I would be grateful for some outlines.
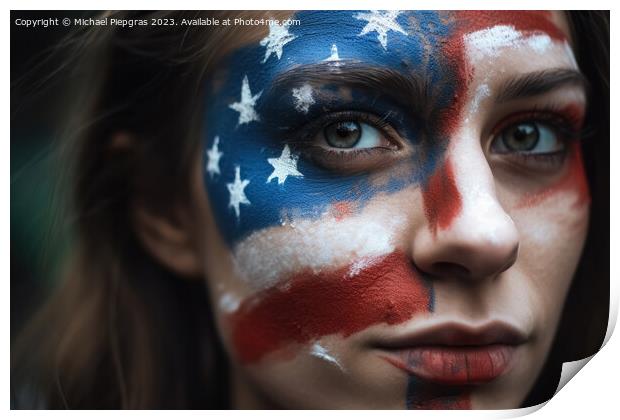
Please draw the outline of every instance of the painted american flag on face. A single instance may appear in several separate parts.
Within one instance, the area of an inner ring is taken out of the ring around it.
[[[337,176],[299,157],[299,139],[295,129],[330,109],[336,110],[371,103],[382,112],[389,113],[390,121],[402,128],[414,141],[423,135],[407,125],[403,113],[399,114],[387,98],[362,88],[351,91],[352,98],[344,99],[338,96],[338,76],[332,80],[316,80],[316,74],[300,81],[298,71],[301,67],[322,64],[327,72],[336,75],[353,66],[397,67],[406,58],[409,73],[420,66],[437,69],[439,65],[431,55],[422,50],[420,41],[409,41],[410,36],[402,27],[411,18],[406,13],[391,12],[302,12],[295,16],[302,22],[297,26],[271,25],[267,36],[256,45],[239,50],[222,66],[226,81],[224,86],[208,94],[205,179],[210,195],[216,198],[215,214],[226,240],[233,249],[242,240],[267,227],[282,226],[300,219],[317,219],[341,210],[360,208],[379,191],[396,191],[413,182],[419,182],[434,169],[440,150],[422,150],[415,157],[418,167],[411,171],[408,178],[394,177],[383,185],[370,188],[368,176]],[[435,43],[440,43],[439,37],[447,36],[447,26],[442,24],[437,14],[424,14],[420,24],[435,34]],[[326,21],[333,29],[331,33],[318,32],[315,25]],[[450,85],[439,89],[438,96],[450,97]],[[432,74],[431,81],[438,82],[441,74]],[[377,231],[371,235],[381,242]],[[308,40],[312,40],[312,48],[308,48]],[[349,23],[343,28],[342,21]]]
[[[432,285],[416,270],[402,246],[408,221],[406,214],[393,210],[407,208],[407,191],[422,191],[423,202],[408,205],[421,207],[433,233],[448,226],[461,209],[461,199],[447,150],[467,104],[470,113],[488,93],[482,87],[473,98],[465,96],[478,58],[491,57],[502,48],[523,45],[542,54],[551,42],[565,42],[564,36],[537,12],[516,15],[509,12],[481,14],[466,12],[449,13],[381,11],[309,11],[295,14],[300,26],[270,25],[268,35],[257,43],[239,49],[224,61],[207,94],[204,178],[217,224],[233,255],[238,274],[255,293],[231,306],[232,340],[239,359],[246,363],[257,363],[264,357],[290,345],[311,345],[324,336],[338,334],[346,337],[377,323],[399,324],[419,313],[433,311],[435,303]],[[318,129],[316,121],[326,123],[325,114],[344,113],[348,119],[370,111],[408,140],[410,154],[398,164],[359,173],[342,173],[316,165],[306,147],[313,141],[304,132]]]

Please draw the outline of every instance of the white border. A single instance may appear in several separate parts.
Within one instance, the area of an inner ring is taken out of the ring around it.
[[[618,281],[620,274],[617,266],[611,266],[611,290],[610,321],[604,349],[591,360],[575,380],[571,381],[541,409],[532,414],[532,418],[546,419],[567,418],[607,418],[609,413],[617,412],[616,402],[618,398],[616,380],[620,374],[619,363],[613,356],[619,353],[619,339],[610,336],[617,319],[618,307]],[[375,1],[360,0],[356,1],[299,0],[294,3],[295,9],[366,9],[370,8],[391,9],[496,9],[500,6],[509,9],[612,9],[612,1],[590,1],[586,2],[573,0],[540,2],[534,0],[508,1],[470,1],[465,4],[461,1],[395,1],[391,0]],[[104,10],[125,9],[129,10],[186,9],[203,9],[214,5],[205,0],[147,1],[126,0],[90,1],[86,3],[75,0],[43,1],[7,1],[9,9],[5,9],[2,43],[5,59],[10,49],[10,9],[23,10]],[[397,411],[386,413],[377,413],[373,411],[319,413],[320,416],[367,418],[379,416],[429,418],[494,418],[515,417],[532,411],[532,409],[519,410],[460,412],[417,412]],[[291,413],[266,411],[250,412],[202,412],[178,411],[171,413],[161,411],[143,412],[119,411],[113,415],[124,417],[128,416],[169,418],[170,414],[184,418],[223,417],[229,419],[237,416],[272,419],[289,417]],[[4,311],[4,335],[7,341],[2,350],[7,369],[1,389],[8,409],[10,392],[9,354],[10,302],[9,281],[3,281]],[[2,208],[4,235],[1,243],[5,280],[10,278],[9,206],[10,198]],[[10,411],[10,416],[33,417],[41,415],[54,417],[67,416],[107,418],[111,413],[91,410],[87,413]],[[10,138],[9,123],[10,109],[9,66],[4,65],[1,70],[4,82],[1,87],[4,96],[2,118],[6,138]],[[618,180],[617,140],[618,134],[617,119],[612,119],[611,136],[611,186]],[[5,150],[0,155],[6,176],[2,189],[4,197],[10,197],[10,144],[7,140],[1,144]],[[225,3],[228,9],[256,9],[257,2],[229,0]],[[259,3],[262,9],[289,9],[293,4],[289,2],[267,0]],[[611,256],[618,255],[618,224],[611,219]],[[616,74],[617,64],[613,51],[618,37],[612,26],[611,37],[612,52],[611,59],[611,74]],[[619,214],[617,190],[612,188],[611,201],[611,214]],[[611,94],[611,114],[615,116],[617,88],[614,83]],[[316,417],[317,413],[296,411],[294,415],[303,418]]]

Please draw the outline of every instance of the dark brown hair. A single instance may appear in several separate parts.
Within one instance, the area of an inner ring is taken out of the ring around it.
[[[191,171],[201,136],[201,112],[204,106],[203,83],[216,65],[221,47],[241,36],[237,29],[212,30],[149,26],[128,28],[95,27],[72,34],[58,48],[71,53],[57,73],[72,80],[70,121],[58,154],[62,169],[61,188],[71,187],[61,198],[68,204],[58,218],[69,223],[72,241],[62,281],[14,344],[11,355],[12,404],[16,408],[224,408],[230,407],[226,358],[217,338],[204,282],[178,278],[152,259],[143,249],[134,233],[131,208],[136,199],[155,212],[174,218],[173,204],[188,200]],[[608,275],[609,67],[609,14],[605,12],[568,12],[580,65],[593,87],[587,119],[596,130],[595,137],[584,142],[584,153],[592,194],[592,221],[583,258],[572,286],[556,341],[540,380],[524,404],[532,405],[551,397],[562,361],[588,356],[599,348],[605,332],[609,300]],[[227,12],[122,12],[107,15],[122,18],[164,18],[227,17]],[[133,141],[124,141],[119,132],[131,133]]]

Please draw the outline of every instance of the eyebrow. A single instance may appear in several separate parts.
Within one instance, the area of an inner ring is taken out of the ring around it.
[[[273,91],[306,83],[317,85],[333,83],[360,88],[369,91],[381,92],[376,96],[387,95],[401,105],[413,111],[416,115],[429,117],[433,110],[434,100],[442,86],[442,82],[436,82],[431,85],[427,79],[412,71],[405,74],[392,68],[371,66],[355,61],[342,61],[336,63],[328,62],[297,66],[275,77],[272,87]],[[556,68],[533,72],[516,76],[502,83],[498,91],[495,101],[501,103],[541,95],[568,86],[576,86],[588,91],[589,83],[582,73],[574,69],[562,68]]]
[[[587,92],[588,88],[588,82],[581,72],[573,69],[560,68],[539,71],[517,76],[508,80],[501,85],[498,91],[499,93],[496,98],[496,102],[499,103],[541,95],[566,86],[575,86],[580,87]]]
[[[433,101],[433,92],[428,80],[413,72],[405,74],[392,68],[370,66],[354,61],[346,61],[342,60],[337,63],[329,62],[298,66],[275,77],[272,89],[276,91],[280,89],[296,86],[307,83],[314,85],[336,84],[354,87],[371,92],[378,92],[377,97],[386,95],[398,103],[411,110],[418,115],[424,114],[426,110],[430,109]]]

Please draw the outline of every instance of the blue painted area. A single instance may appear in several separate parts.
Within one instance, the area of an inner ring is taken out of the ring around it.
[[[407,409],[441,409],[445,410],[458,408],[460,400],[464,398],[463,391],[455,387],[449,387],[436,385],[424,381],[413,375],[409,375],[406,389],[405,404]]]
[[[432,314],[435,310],[435,293],[433,284],[430,281],[426,283],[429,290],[429,294],[428,311]]]
[[[266,48],[258,43],[235,51],[221,65],[222,72],[213,76],[216,82],[207,91],[206,105],[204,150],[211,148],[216,135],[220,138],[219,150],[223,153],[220,163],[220,174],[212,178],[205,170],[204,177],[213,211],[223,236],[230,246],[257,230],[280,224],[287,217],[319,218],[334,202],[355,201],[358,209],[379,192],[396,192],[409,185],[423,183],[442,159],[446,139],[434,138],[428,124],[406,106],[377,90],[367,91],[361,85],[352,88],[332,83],[318,88],[308,114],[296,111],[290,89],[273,85],[277,77],[300,66],[315,64],[329,57],[332,44],[337,45],[340,58],[346,62],[362,63],[366,66],[396,70],[403,75],[418,73],[428,80],[433,90],[433,112],[449,106],[455,90],[453,72],[441,62],[439,51],[441,44],[450,33],[450,26],[442,21],[436,12],[405,12],[395,19],[409,36],[391,30],[387,34],[387,51],[378,40],[376,31],[358,37],[367,22],[355,19],[356,11],[303,11],[294,16],[302,22],[288,29],[296,38],[284,45],[282,57],[278,59],[273,53],[263,65]],[[266,159],[279,157],[285,144],[300,145],[304,127],[324,114],[351,110],[373,114],[386,120],[400,135],[414,146],[410,173],[403,176],[402,171],[380,186],[372,186],[368,174],[342,175],[318,166],[302,153],[297,166],[304,178],[288,177],[282,185],[275,181],[265,182],[274,169]],[[261,120],[238,125],[238,112],[228,106],[240,100],[242,80],[247,75],[252,96],[262,91],[255,108]],[[236,166],[240,166],[241,179],[251,181],[244,191],[251,204],[241,204],[239,219],[230,205],[230,195],[226,185],[234,180]],[[341,87],[350,88],[351,96],[338,94]],[[339,70],[347,72],[345,63]]]
[[[417,409],[419,402],[418,389],[420,384],[420,380],[416,377],[412,375],[409,375],[408,378],[405,398],[406,408],[409,409]]]

